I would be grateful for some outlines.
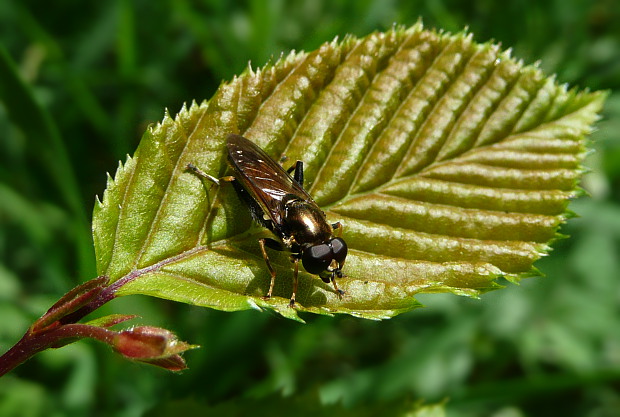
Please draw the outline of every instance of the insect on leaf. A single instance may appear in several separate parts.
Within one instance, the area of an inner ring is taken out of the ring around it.
[[[424,29],[421,25],[326,43],[314,52],[293,53],[261,69],[251,69],[221,86],[210,100],[191,106],[147,129],[134,156],[121,165],[95,208],[93,225],[99,275],[128,281],[119,294],[145,294],[222,310],[269,308],[296,320],[298,311],[344,313],[375,319],[386,318],[419,306],[415,293],[444,292],[474,296],[499,287],[495,280],[502,275],[513,282],[536,273],[533,263],[547,252],[567,214],[567,202],[577,195],[585,140],[602,105],[604,94],[570,91],[532,65],[527,67],[493,44],[476,44],[467,33],[452,35]],[[301,269],[296,310],[287,306],[292,289],[292,267],[288,254],[273,251],[268,254],[277,272],[273,299],[263,300],[271,279],[256,240],[268,232],[252,223],[249,211],[228,183],[217,188],[186,169],[189,162],[215,177],[227,175],[225,140],[231,132],[249,138],[277,160],[286,155],[285,169],[296,160],[304,161],[305,187],[332,222],[341,221],[349,252],[339,285],[346,293],[341,300],[330,285]]]

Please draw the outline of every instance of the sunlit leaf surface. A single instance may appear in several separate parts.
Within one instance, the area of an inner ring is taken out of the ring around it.
[[[418,292],[446,292],[474,296],[498,287],[495,281],[501,275],[512,281],[537,273],[531,264],[547,252],[560,224],[567,218],[567,201],[576,195],[585,138],[602,104],[604,94],[571,92],[532,66],[525,66],[492,44],[475,44],[469,34],[448,35],[415,27],[326,43],[314,52],[292,54],[260,70],[249,70],[221,87],[207,103],[194,104],[146,131],[134,156],[121,165],[94,211],[94,234],[99,274],[127,281],[120,294],[145,294],[223,310],[271,308],[293,319],[299,310],[324,314],[346,313],[369,318],[386,318],[418,306],[414,296]],[[278,274],[273,299],[262,300],[271,281],[256,240],[267,232],[252,224],[248,209],[240,202],[231,186],[213,187],[185,169],[190,162],[216,177],[226,174],[224,141],[231,132],[250,138],[278,160],[282,156],[305,162],[305,185],[332,222],[341,221],[350,252],[339,285],[347,293],[342,300],[318,278],[301,270],[297,311],[287,306],[292,289],[292,268],[286,253],[269,252]]]

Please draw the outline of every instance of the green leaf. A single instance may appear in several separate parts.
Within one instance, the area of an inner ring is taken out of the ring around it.
[[[94,211],[94,235],[99,275],[109,276],[111,281],[124,280],[119,295],[145,294],[223,310],[266,308],[298,320],[297,310],[324,314],[343,313],[374,319],[386,318],[419,306],[413,295],[422,292],[448,292],[472,297],[499,287],[495,280],[502,275],[512,281],[537,273],[531,264],[546,253],[565,217],[568,200],[576,195],[586,137],[604,101],[604,94],[572,92],[543,75],[536,67],[523,65],[493,44],[475,44],[469,34],[450,35],[426,30],[420,24],[358,39],[351,37],[327,43],[311,53],[293,53],[262,69],[248,71],[220,87],[210,101],[191,105],[147,130],[134,156],[121,165]],[[341,221],[350,250],[344,270],[347,276],[337,281],[346,294],[341,301],[330,286],[302,270],[296,310],[287,307],[292,288],[292,269],[287,254],[269,252],[278,274],[273,299],[263,300],[271,279],[256,241],[267,232],[253,225],[248,211],[228,184],[217,189],[185,169],[190,162],[216,177],[226,174],[224,142],[229,133],[239,133],[252,140],[278,160],[282,155],[304,161],[306,187],[333,222]]]

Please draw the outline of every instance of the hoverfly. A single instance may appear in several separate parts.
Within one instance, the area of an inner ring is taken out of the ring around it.
[[[271,277],[269,289],[264,298],[269,299],[272,295],[276,273],[269,260],[266,248],[282,251],[289,251],[294,264],[293,289],[289,305],[294,308],[298,282],[299,260],[307,272],[318,275],[326,283],[331,282],[340,298],[345,293],[337,287],[335,278],[343,276],[342,270],[348,250],[345,241],[340,237],[334,237],[334,231],[342,227],[340,223],[329,224],[324,213],[303,187],[303,162],[299,161],[287,171],[263,150],[251,141],[239,135],[229,134],[226,142],[229,165],[234,175],[218,179],[202,171],[192,164],[188,164],[188,169],[201,176],[219,185],[221,180],[231,182],[240,198],[247,204],[255,221],[272,232],[277,239],[263,238],[259,239],[260,248]]]

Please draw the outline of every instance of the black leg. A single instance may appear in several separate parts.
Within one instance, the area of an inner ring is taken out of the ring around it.
[[[285,251],[286,249],[281,242],[268,238],[264,238],[261,240],[264,240],[265,246],[271,249],[279,251]]]
[[[303,170],[303,162],[301,161],[297,161],[295,170],[294,174],[294,178],[297,183],[298,183],[302,188],[304,183]]]
[[[296,182],[302,187],[303,187],[303,162],[298,160],[295,165],[290,167],[287,171],[289,174],[294,171],[293,177]]]

